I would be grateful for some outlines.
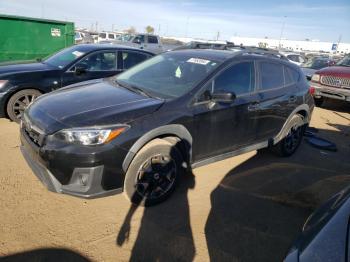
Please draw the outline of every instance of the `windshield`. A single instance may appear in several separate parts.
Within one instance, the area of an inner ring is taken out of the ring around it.
[[[328,66],[328,60],[326,59],[318,58],[314,58],[309,60],[300,67],[315,69],[317,70]]]
[[[339,66],[348,66],[349,68],[350,64],[350,55],[349,55],[347,56],[346,56],[336,64]]]
[[[133,35],[129,34],[124,34],[119,36],[118,35],[117,40],[121,41],[126,42],[130,41],[132,39]]]
[[[75,47],[68,48],[61,51],[49,57],[42,62],[62,69],[78,58],[85,54],[79,47],[80,46],[73,46]]]
[[[176,52],[159,55],[140,64],[121,74],[116,78],[118,83],[123,86],[134,87],[154,96],[167,99],[171,99],[179,97],[189,91],[193,88],[220,64],[216,61],[200,58],[190,54],[177,53]]]

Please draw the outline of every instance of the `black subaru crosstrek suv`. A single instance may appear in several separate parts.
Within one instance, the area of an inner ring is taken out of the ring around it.
[[[268,147],[283,156],[288,156],[294,153],[301,142],[304,128],[309,123],[314,106],[308,85],[300,69],[284,58],[271,53],[247,50],[235,51],[203,50],[182,50],[161,54],[135,66],[118,76],[70,86],[40,97],[27,108],[21,123],[21,151],[33,171],[51,191],[89,198],[98,197],[124,191],[132,202],[148,206],[160,202],[172,193],[179,179],[187,169],[203,165],[239,154]]]

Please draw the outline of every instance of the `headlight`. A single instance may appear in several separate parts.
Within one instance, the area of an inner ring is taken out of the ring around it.
[[[8,81],[6,80],[0,80],[0,89],[5,86]]]
[[[96,145],[105,144],[111,141],[128,129],[128,126],[115,126],[117,127],[101,128],[97,127],[87,128],[81,128],[65,129],[60,131],[55,134],[55,137],[70,143],[74,143],[84,145]]]
[[[320,75],[318,74],[314,74],[311,79],[311,81],[315,82],[319,82],[320,80]]]

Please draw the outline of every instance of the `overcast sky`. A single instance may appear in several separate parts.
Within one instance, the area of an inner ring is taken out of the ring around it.
[[[147,25],[153,26],[158,34],[182,37],[186,36],[213,39],[219,31],[221,39],[228,39],[232,36],[261,37],[279,38],[283,23],[286,23],[282,37],[295,40],[301,40],[306,38],[324,41],[337,42],[341,34],[343,42],[350,42],[350,0],[303,0],[296,1],[254,0],[236,1],[224,0],[220,1],[198,0],[169,1],[151,0],[130,0],[126,1],[116,0],[16,0],[0,0],[0,13],[64,20],[69,20],[75,22],[76,26],[90,28],[98,22],[98,28],[102,30],[123,29],[133,26],[142,33]]]

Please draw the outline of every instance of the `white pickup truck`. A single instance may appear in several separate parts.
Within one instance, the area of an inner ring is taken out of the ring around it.
[[[149,51],[153,53],[158,54],[164,52],[164,50],[163,45],[159,36],[151,34],[134,34],[128,41],[124,41],[120,43],[123,45],[130,46],[141,49]]]

